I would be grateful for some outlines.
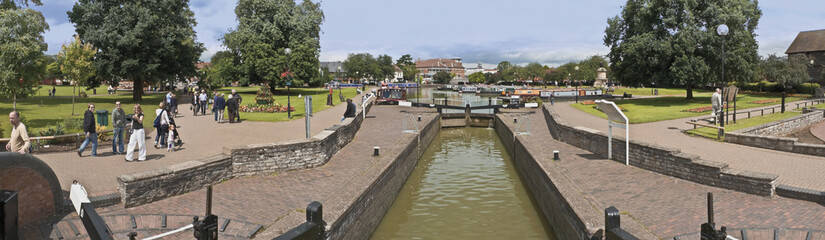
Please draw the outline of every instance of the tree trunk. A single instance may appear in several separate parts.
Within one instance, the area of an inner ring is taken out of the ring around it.
[[[694,99],[693,93],[692,91],[693,89],[691,85],[688,85],[686,88],[686,98],[687,100],[691,100]]]
[[[138,102],[142,102],[142,96],[144,95],[143,88],[143,78],[135,78],[133,82],[133,101]]]
[[[273,95],[273,100],[276,92],[275,86],[274,88],[275,84],[271,82],[267,85],[269,85],[269,89],[271,94]]]

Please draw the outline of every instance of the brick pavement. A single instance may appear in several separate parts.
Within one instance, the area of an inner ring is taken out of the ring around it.
[[[627,226],[624,221],[635,221],[642,225],[658,238],[671,238],[677,235],[690,234],[698,231],[700,224],[707,221],[706,192],[714,193],[716,223],[731,228],[784,228],[825,230],[825,207],[815,203],[779,197],[767,198],[703,185],[676,178],[647,171],[603,158],[584,150],[555,140],[550,134],[541,112],[527,115],[531,118],[531,134],[526,136],[525,146],[541,154],[534,156],[541,164],[558,168],[581,189],[583,195],[601,212],[609,206],[615,206],[631,218],[623,217],[622,226]],[[561,161],[552,161],[553,150],[560,150]],[[512,130],[515,126],[511,121],[504,121]],[[568,122],[581,122],[569,119]]]
[[[695,137],[684,134],[683,131],[694,128],[685,122],[698,117],[692,117],[656,122],[630,125],[630,138],[642,141],[679,149],[682,152],[697,155],[706,160],[727,163],[730,168],[778,175],[777,183],[781,184],[821,191],[825,191],[825,182],[822,177],[822,173],[825,169],[825,157],[791,153],[721,142],[699,137]],[[573,107],[568,103],[560,103],[553,106],[554,110],[567,122],[607,133],[607,124],[606,120],[579,110]],[[613,132],[614,136],[624,137],[624,132],[621,128]],[[744,119],[747,114],[738,114],[739,119]],[[791,102],[786,104],[793,107],[798,102]]]
[[[213,187],[213,203],[212,212],[218,216],[265,226],[270,226],[291,212],[302,212],[308,203],[315,201],[326,202],[343,191],[350,191],[349,183],[365,172],[376,163],[376,158],[371,157],[373,146],[381,147],[382,155],[400,151],[405,144],[401,144],[398,137],[402,130],[401,122],[405,113],[401,112],[402,108],[395,106],[376,106],[367,114],[375,118],[367,118],[353,140],[331,158],[327,164],[319,167],[262,176],[242,177],[223,182]],[[97,209],[100,215],[156,214],[199,215],[205,212],[205,189],[124,210],[122,204]],[[423,113],[422,118],[424,122],[435,119],[436,113]],[[69,221],[74,216],[66,215],[59,222]],[[111,225],[126,224],[122,222],[106,222]],[[333,209],[325,209],[324,213],[328,213]]]
[[[166,148],[156,149],[152,146],[155,133],[146,133],[153,138],[147,140],[147,162],[124,162],[124,155],[112,155],[110,146],[99,147],[98,152],[101,157],[89,157],[89,151],[85,152],[84,157],[78,158],[75,151],[43,154],[35,154],[50,166],[57,176],[63,189],[68,191],[73,180],[83,184],[91,196],[98,196],[106,194],[117,193],[117,176],[125,174],[146,171],[222,153],[224,146],[279,142],[297,139],[305,138],[305,120],[301,118],[295,118],[290,121],[272,123],[245,121],[233,124],[225,123],[221,124],[215,123],[212,115],[204,115],[192,116],[192,112],[188,110],[188,104],[181,104],[178,117],[174,120],[180,126],[178,130],[184,144],[181,150],[174,152],[166,152]],[[339,104],[330,108],[315,113],[311,120],[311,135],[317,134],[325,129],[339,123],[345,109],[345,104]],[[145,124],[151,124],[150,118]],[[144,111],[155,111],[148,108]]]

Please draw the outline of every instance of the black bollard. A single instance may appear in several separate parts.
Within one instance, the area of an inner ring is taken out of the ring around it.
[[[417,120],[418,121],[420,122],[422,118],[421,119],[421,115],[418,115]]]
[[[137,233],[135,232],[131,232],[127,235],[129,238],[129,240],[136,240]]]
[[[380,155],[379,152],[380,148],[376,146],[375,148],[374,146],[374,151],[373,156],[376,157]]]
[[[558,150],[554,150],[553,153],[554,155],[553,160],[558,161],[560,160],[559,156],[559,152]]]

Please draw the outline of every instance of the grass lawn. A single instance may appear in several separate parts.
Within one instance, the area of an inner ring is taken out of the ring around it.
[[[37,97],[27,98],[17,102],[17,109],[28,123],[27,127],[30,133],[36,133],[32,136],[39,136],[38,132],[47,130],[51,126],[55,126],[59,123],[63,123],[67,119],[80,119],[82,122],[83,114],[87,109],[89,101],[95,103],[96,110],[106,109],[111,112],[116,101],[121,101],[126,114],[131,114],[134,104],[131,94],[123,95],[103,95],[86,98],[75,98],[76,103],[74,107],[75,116],[71,116],[72,110],[72,101],[71,97]],[[164,97],[164,94],[154,94],[150,95],[144,95],[141,104],[145,115],[144,126],[147,132],[153,131],[152,122],[156,115],[154,110]],[[0,112],[6,115],[12,111],[12,101],[3,101],[0,105]],[[0,124],[3,131],[3,138],[9,138],[11,127],[6,119]],[[71,132],[67,130],[66,134],[80,132],[80,129]],[[111,129],[111,121],[109,121],[109,125],[107,129]],[[58,89],[58,96],[60,95],[60,89]]]
[[[675,95],[686,96],[686,90],[683,88],[616,88],[613,94],[621,94],[626,93],[631,94],[637,96],[648,96],[653,95],[653,89],[658,89],[659,95]],[[709,90],[699,89],[694,89],[693,92],[694,96],[698,96],[709,95],[713,92]]]
[[[691,100],[686,100],[685,97],[669,97],[623,100],[616,100],[616,104],[625,110],[624,112],[632,123],[644,123],[698,116],[710,115],[710,111],[700,113],[690,112],[683,112],[682,110],[711,106],[710,95],[705,96],[696,96]],[[737,109],[744,109],[763,106],[777,105],[778,103],[758,104],[749,102],[762,100],[777,99],[781,99],[781,97],[771,95],[755,94],[740,94],[737,98]],[[572,103],[573,107],[606,119],[606,115],[594,108],[594,104],[588,105]],[[787,97],[786,102],[801,100],[801,97]]]
[[[296,110],[291,113],[293,119],[304,117],[305,106],[304,101],[304,96],[311,95],[313,100],[312,105],[313,112],[321,111],[330,107],[326,105],[326,101],[329,91],[324,88],[290,88],[290,98],[291,106]],[[267,121],[272,122],[289,120],[287,112],[265,113],[255,113],[243,112],[240,113],[242,121]],[[254,104],[259,87],[242,87],[228,88],[219,89],[220,93],[231,94],[231,89],[235,89],[242,97],[242,105]],[[283,106],[287,106],[287,93],[286,88],[277,88],[274,96],[275,102]],[[353,98],[357,93],[355,88],[343,88],[341,92],[345,98]],[[333,104],[336,105],[340,103],[338,95],[338,90],[334,90],[333,95]],[[361,99],[353,99],[357,103]],[[298,98],[299,93],[303,98]],[[228,113],[224,112],[226,117]]]
[[[798,112],[786,111],[785,113],[781,113],[769,114],[764,116],[754,117],[746,119],[742,119],[738,120],[735,124],[731,121],[725,125],[725,131],[728,132],[734,131],[746,128],[760,125],[793,117],[802,114]],[[692,135],[705,137],[716,140],[717,130],[718,129],[703,127],[691,130],[685,132]],[[721,138],[724,140],[724,137]]]
[[[73,90],[74,86],[64,86],[54,86],[58,97],[61,96],[71,97]],[[34,95],[34,97],[49,97],[49,91],[53,89],[51,85],[41,85],[41,86]],[[103,85],[96,88],[98,95],[102,95],[107,94],[107,90],[108,86],[107,85]],[[90,90],[85,90],[86,87],[78,87],[77,90],[79,93],[85,91],[88,95],[92,95],[94,91]],[[131,92],[128,93],[131,94]]]

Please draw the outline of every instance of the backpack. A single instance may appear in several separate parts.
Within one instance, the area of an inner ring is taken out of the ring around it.
[[[163,115],[159,115],[154,119],[153,126],[154,128],[158,128],[160,127],[160,123],[161,119],[160,117]],[[162,109],[161,114],[164,114],[165,110],[163,110]]]

